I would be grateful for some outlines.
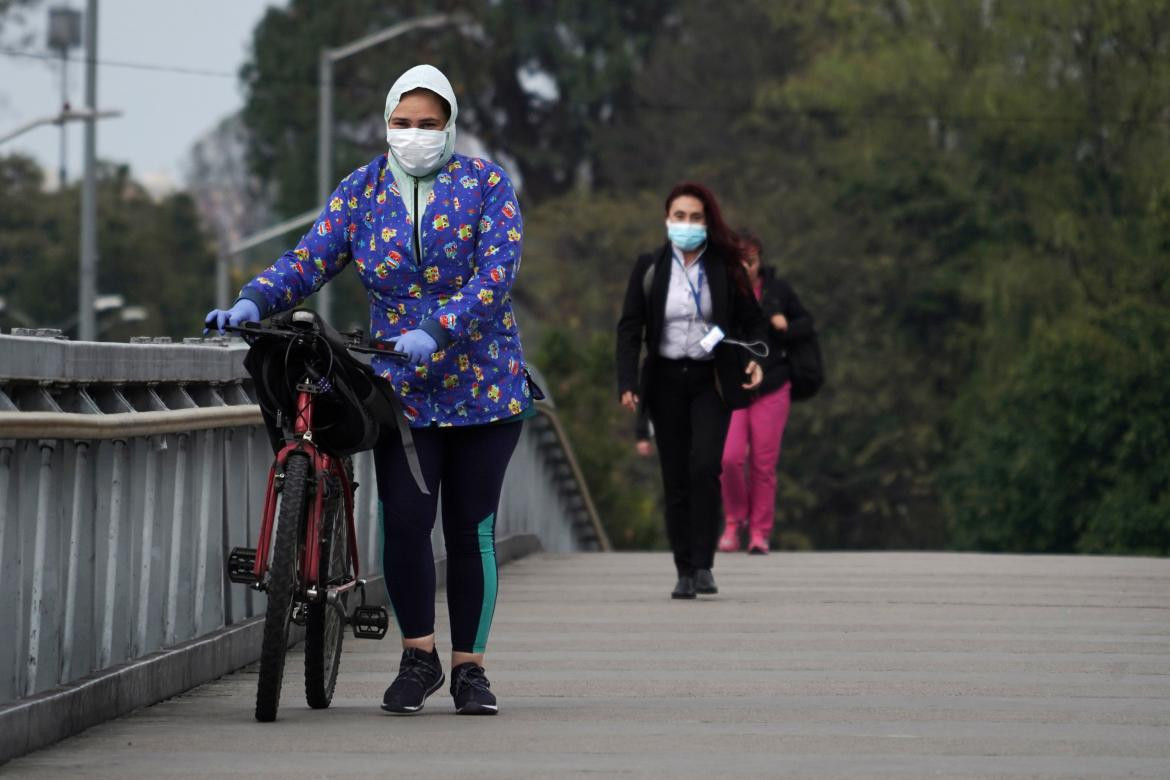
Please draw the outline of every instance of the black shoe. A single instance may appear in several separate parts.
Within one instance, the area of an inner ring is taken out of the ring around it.
[[[691,576],[681,575],[671,595],[672,599],[692,599],[696,598],[696,591],[694,581]]]
[[[429,653],[416,648],[407,648],[402,655],[399,672],[392,684],[385,691],[382,709],[387,712],[399,714],[412,714],[422,710],[425,699],[439,689],[445,680],[436,648]]]
[[[712,572],[708,569],[696,569],[694,576],[694,591],[699,594],[709,595],[718,593],[718,589],[714,580]]]
[[[495,715],[498,711],[497,700],[490,690],[490,684],[485,675],[484,668],[472,662],[466,662],[452,668],[452,680],[450,688],[454,701],[457,714],[470,715]]]

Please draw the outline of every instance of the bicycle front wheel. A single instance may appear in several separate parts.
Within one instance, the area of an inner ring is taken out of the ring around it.
[[[334,604],[322,602],[312,603],[307,606],[305,645],[305,690],[307,703],[313,708],[325,708],[329,706],[334,692],[339,668],[348,604],[348,592],[340,595]],[[351,571],[348,544],[348,529],[342,483],[335,475],[327,479],[328,492],[320,527],[321,539],[319,571],[321,581],[326,587],[340,585],[349,578]],[[346,458],[343,464],[352,485],[352,467],[350,459]]]
[[[280,494],[275,539],[268,573],[266,618],[264,628],[255,713],[256,720],[267,723],[275,720],[280,698],[297,578],[298,548],[308,507],[310,470],[309,456],[300,452],[289,453],[285,463],[283,486]]]

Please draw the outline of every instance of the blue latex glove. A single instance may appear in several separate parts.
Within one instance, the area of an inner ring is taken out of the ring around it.
[[[434,352],[438,349],[437,341],[422,329],[414,329],[391,341],[395,346],[396,350],[408,354],[412,362],[416,364],[421,364]]]
[[[205,335],[212,329],[216,330],[222,335],[225,325],[238,326],[245,322],[260,320],[260,311],[254,302],[241,298],[236,301],[229,310],[214,309],[205,316],[205,327],[203,331]]]

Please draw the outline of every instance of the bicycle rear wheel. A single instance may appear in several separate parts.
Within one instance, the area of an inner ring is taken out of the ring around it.
[[[348,613],[348,592],[339,596],[336,603],[317,602],[308,605],[306,619],[305,654],[305,690],[307,703],[313,708],[327,708],[331,702],[337,680],[346,620]],[[348,543],[348,529],[342,483],[334,475],[327,479],[328,492],[320,528],[321,542],[319,565],[320,579],[325,586],[341,584],[351,573]],[[350,459],[346,458],[343,464],[352,485],[352,467]]]
[[[297,554],[309,500],[310,461],[308,455],[298,452],[289,453],[285,463],[283,486],[280,493],[277,520],[276,537],[268,570],[267,603],[255,712],[256,721],[267,722],[275,720],[280,698],[297,577]]]

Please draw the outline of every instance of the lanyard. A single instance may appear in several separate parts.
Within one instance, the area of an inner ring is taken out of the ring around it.
[[[701,263],[699,269],[698,288],[692,283],[686,268],[679,259],[675,257],[676,262],[682,271],[685,280],[695,302],[697,314],[700,320],[704,320],[701,308],[701,291],[705,280],[704,270]]]

